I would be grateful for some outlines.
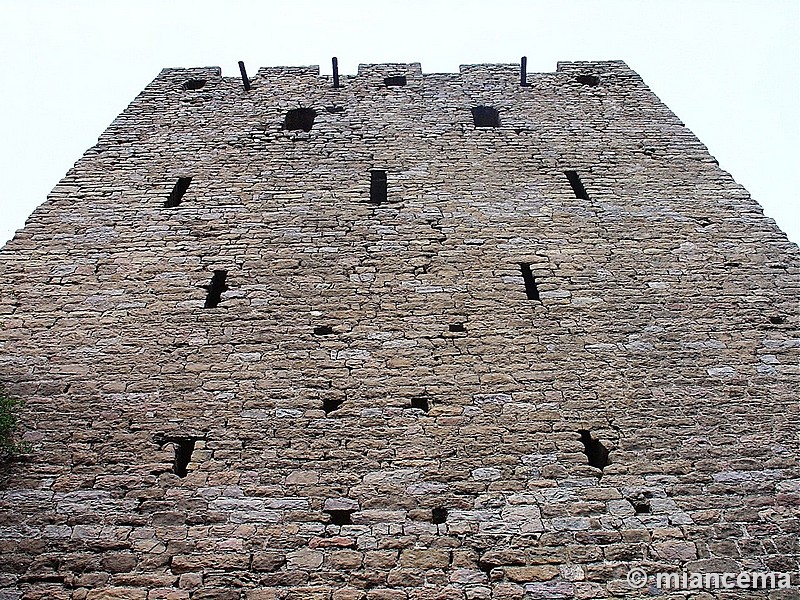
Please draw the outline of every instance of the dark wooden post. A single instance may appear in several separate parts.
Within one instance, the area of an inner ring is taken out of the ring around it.
[[[338,66],[338,61],[337,57],[332,57],[333,79],[333,88],[339,88],[340,86]]]
[[[521,59],[520,70],[520,85],[523,87],[527,86],[527,57],[522,55]]]
[[[243,60],[238,62],[243,83],[244,89],[248,92],[251,88],[249,79],[248,77]]]

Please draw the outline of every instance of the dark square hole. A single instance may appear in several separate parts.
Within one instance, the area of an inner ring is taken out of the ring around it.
[[[286,116],[284,126],[286,130],[300,130],[308,132],[312,129],[317,114],[312,108],[299,108],[297,109],[289,110]]]
[[[769,322],[772,324],[778,325],[784,323],[784,319],[782,317],[778,316],[772,316],[770,317],[769,318]]]
[[[388,87],[403,86],[407,85],[407,79],[405,75],[401,76],[391,76],[384,79],[384,85]]]
[[[324,511],[329,515],[331,524],[342,526],[343,525],[348,525],[352,524],[351,516],[354,510],[346,509],[348,510],[332,510]]]
[[[342,404],[343,404],[344,400],[342,399],[323,399],[323,408],[326,415],[339,409]]]
[[[331,326],[323,325],[314,327],[314,335],[320,336],[329,335],[333,334],[333,330]]]
[[[579,75],[576,79],[578,83],[589,86],[594,87],[599,86],[600,80],[598,76],[592,75],[585,74]]]
[[[432,509],[432,515],[431,522],[435,524],[440,524],[445,523],[448,515],[447,509],[443,507],[437,507]]]
[[[463,323],[453,323],[448,326],[450,332],[465,332],[465,327]]]
[[[499,112],[495,108],[487,106],[478,106],[471,109],[475,127],[499,127],[500,123],[499,116]]]
[[[418,397],[411,398],[411,408],[419,409],[426,413],[429,411],[429,401],[427,397],[422,396]]]

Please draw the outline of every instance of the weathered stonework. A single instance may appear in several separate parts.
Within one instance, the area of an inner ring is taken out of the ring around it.
[[[800,472],[798,465],[798,249],[623,62],[560,63],[556,73],[530,74],[521,88],[517,65],[465,65],[459,74],[422,74],[419,64],[363,65],[337,89],[315,68],[261,68],[248,90],[215,68],[163,70],[75,165],[2,252],[0,380],[27,404],[23,415],[32,454],[4,468],[0,482],[0,599],[161,599],[492,600],[647,597],[625,580],[632,566],[657,571],[798,571]],[[694,598],[796,598],[797,590],[709,592]],[[580,430],[611,451],[603,472],[588,463]],[[314,108],[311,131],[284,129],[288,110]],[[386,203],[370,204],[371,170],[387,171]],[[497,108],[500,127],[475,127],[471,108]],[[217,307],[204,308],[214,272],[225,270]],[[529,299],[520,263],[530,265],[539,298]],[[578,198],[564,172],[575,170],[589,198]],[[167,201],[179,178],[190,178],[184,196]],[[402,74],[408,85],[386,86],[383,79]]]

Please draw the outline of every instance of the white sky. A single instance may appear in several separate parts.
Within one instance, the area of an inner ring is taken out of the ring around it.
[[[798,183],[800,124],[800,3],[796,0],[459,0],[405,0],[394,2],[371,0],[265,1],[143,0],[0,0],[0,243],[5,242],[106,127],[163,67],[221,66],[225,76],[238,76],[237,60],[244,60],[251,75],[261,66],[320,64],[323,73],[330,73],[330,56],[338,55],[341,73],[355,73],[359,62],[421,62],[424,72],[457,71],[459,64],[517,61],[527,54],[529,72],[553,72],[558,60],[624,59],[707,146],[738,182],[745,186],[793,241],[800,242]]]

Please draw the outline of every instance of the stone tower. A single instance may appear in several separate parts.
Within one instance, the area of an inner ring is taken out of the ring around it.
[[[0,477],[0,599],[497,600],[644,597],[659,590],[633,588],[626,576],[636,566],[648,572],[798,572],[800,469],[798,465],[798,249],[630,68],[621,62],[569,62],[521,82],[519,64],[468,65],[457,74],[423,74],[419,64],[372,64],[335,83],[314,67],[263,68],[250,80],[221,76],[219,68],[165,69],[106,130],[0,253],[0,382],[26,404],[22,414],[30,454],[5,466]],[[711,590],[706,598],[794,598],[795,590]]]

